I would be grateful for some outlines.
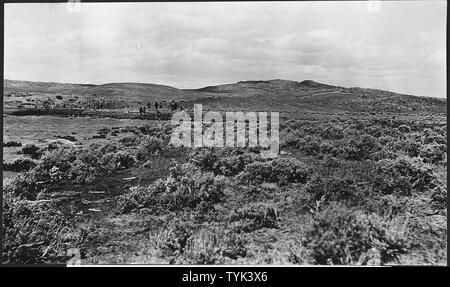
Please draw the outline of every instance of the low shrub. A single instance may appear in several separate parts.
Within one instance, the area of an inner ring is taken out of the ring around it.
[[[384,148],[379,151],[372,154],[372,160],[377,161],[379,161],[385,159],[389,159],[393,160],[397,158],[400,155],[394,152],[389,149],[384,149]]]
[[[8,141],[7,143],[3,143],[3,147],[21,147],[22,145],[22,143],[14,141]]]
[[[299,148],[301,145],[302,141],[301,139],[305,136],[302,132],[298,130],[292,131],[290,129],[280,137],[281,139],[280,147],[285,148]]]
[[[152,136],[143,136],[139,141],[139,143],[137,149],[137,159],[139,160],[143,160],[147,159],[150,155],[160,152],[165,145],[164,141],[159,138]]]
[[[110,128],[104,127],[105,128],[101,128],[97,130],[97,133],[100,134],[108,134],[111,130]]]
[[[338,140],[344,138],[343,127],[339,125],[333,124],[328,124],[326,125],[322,125],[319,127],[321,130],[320,134],[323,139]]]
[[[434,164],[445,161],[447,150],[447,145],[445,144],[432,143],[430,144],[425,144],[421,146],[419,151],[419,155],[424,161],[425,162]]]
[[[295,145],[299,150],[307,155],[310,155],[315,156],[321,154],[321,146],[323,142],[323,141],[320,137],[308,135],[301,138],[295,143]]]
[[[409,202],[410,198],[402,196],[398,196],[394,194],[389,194],[385,195],[377,196],[372,196],[365,201],[363,206],[361,206],[363,210],[371,213],[375,213],[379,215],[384,217],[389,218],[401,215],[407,211],[410,206]]]
[[[300,161],[292,158],[278,158],[270,161],[260,162],[259,161],[251,163],[245,166],[244,170],[238,175],[239,179],[249,182],[276,182],[280,184],[290,183],[294,182],[301,183],[306,183],[310,173],[310,169]]]
[[[139,209],[154,206],[155,202],[152,191],[146,188],[139,186],[130,188],[130,191],[119,196],[116,201],[115,211],[119,214],[127,214],[131,212]]]
[[[330,155],[326,155],[323,160],[324,160],[324,165],[328,167],[340,167],[341,165],[341,161],[337,158]]]
[[[117,211],[120,213],[124,213],[141,208],[150,208],[157,212],[162,211],[176,211],[188,208],[193,210],[198,209],[205,211],[213,209],[215,204],[221,202],[224,197],[224,189],[226,185],[226,180],[222,177],[217,177],[210,173],[202,173],[197,167],[187,163],[188,164],[177,165],[170,170],[170,175],[165,179],[159,179],[152,185],[147,188],[137,188],[129,194],[125,194],[119,197],[119,203]]]
[[[226,185],[226,180],[222,177],[216,177],[211,173],[203,173],[195,169],[195,167],[189,164],[184,164],[182,165],[178,165],[172,168],[169,177],[165,180],[158,180],[155,184],[154,194],[158,199],[158,205],[159,205],[169,210],[178,210],[185,207],[193,209],[201,204],[202,208],[206,207],[209,209],[213,208],[213,205],[220,202],[225,197],[223,192]]]
[[[419,139],[418,138],[410,137],[406,137],[408,138],[400,139],[396,141],[390,145],[388,145],[389,148],[397,152],[400,152],[410,157],[416,157],[419,155],[421,144]]]
[[[374,180],[374,189],[386,194],[390,194],[395,193],[405,195],[409,195],[414,191],[423,191],[435,187],[437,179],[430,166],[423,163],[421,159],[417,158],[399,157],[394,160],[385,159],[377,162],[377,175]]]
[[[309,208],[315,211],[319,210],[331,202],[339,202],[351,205],[361,204],[364,200],[364,193],[362,190],[358,190],[354,181],[348,178],[335,178],[337,177],[325,178],[317,176],[308,181],[305,187],[305,191],[309,196],[307,204]]]
[[[73,229],[75,217],[70,218],[57,210],[52,204],[36,204],[24,201],[11,201],[3,204],[3,262],[13,264],[31,264],[54,263],[66,263],[68,258],[66,253],[68,248],[73,245],[69,243],[70,238],[68,235]]]
[[[42,157],[41,161],[33,171],[39,181],[43,181],[49,183],[55,183],[63,181],[72,181],[76,183],[92,183],[97,176],[110,174],[115,171],[133,166],[136,163],[134,157],[130,151],[126,150],[119,151],[120,147],[114,144],[106,143],[108,144],[94,144],[87,148],[79,149],[71,147],[62,147],[46,152]]]
[[[94,139],[103,139],[107,138],[107,134],[96,134],[91,137]]]
[[[153,239],[159,252],[159,256],[167,258],[171,264],[221,264],[225,263],[231,259],[236,259],[247,256],[246,237],[242,234],[237,234],[231,231],[218,228],[210,228],[197,230],[191,224],[178,222],[171,224],[169,228],[155,235]]]
[[[23,147],[22,146],[21,152],[24,154],[30,155],[33,159],[38,159],[42,154],[42,153],[41,149],[37,146],[33,144],[28,144]]]
[[[261,149],[257,148],[246,148],[236,147],[234,148],[226,147],[224,148],[197,148],[192,150],[189,155],[189,162],[199,167],[204,171],[209,171],[221,174],[225,173],[236,174],[236,171],[240,169],[243,165],[256,160],[262,160],[259,155]]]
[[[411,131],[411,127],[410,127],[406,125],[399,125],[397,129],[402,133],[410,133]]]
[[[250,203],[240,208],[235,210],[230,216],[229,221],[234,223],[233,227],[235,231],[240,232],[249,232],[266,227],[267,228],[278,228],[278,218],[277,209],[273,206],[269,204],[259,203]]]
[[[443,186],[439,185],[434,188],[431,192],[430,199],[431,197],[431,206],[436,210],[443,210],[447,209],[447,188]]]
[[[3,163],[3,170],[5,171],[9,171],[20,172],[27,171],[35,167],[36,165],[37,164],[33,161],[29,159],[24,159],[20,158],[15,160],[11,163]]]
[[[241,257],[245,257],[248,251],[246,246],[247,240],[243,234],[237,234],[232,231],[217,229],[210,230],[201,230],[189,238],[181,258],[179,258],[175,263],[188,264],[223,264],[228,262],[229,258],[235,260]]]
[[[213,171],[214,170],[214,166],[220,157],[214,148],[202,148],[200,149],[195,149],[190,153],[189,157],[189,161],[193,164],[194,164],[203,170],[209,171]]]
[[[242,155],[232,156],[220,158],[213,164],[212,168],[215,174],[220,174],[226,176],[232,176],[236,175],[242,171],[243,171],[245,167],[249,164],[253,162],[263,160],[258,155],[252,154],[244,154]]]
[[[48,151],[52,151],[57,149],[63,146],[62,145],[60,142],[53,142],[49,144],[47,148]]]
[[[137,146],[139,142],[139,137],[135,135],[131,135],[133,136],[128,136],[124,137],[118,141],[121,143],[125,146],[129,147],[133,146]]]
[[[112,153],[112,161],[114,164],[114,169],[126,169],[131,167],[136,163],[135,159],[130,152],[124,151],[120,151],[118,152]]]
[[[379,149],[379,145],[376,138],[370,135],[366,134],[362,134],[354,137],[350,137],[349,140],[344,143],[343,148],[344,158],[351,160],[361,160],[370,159],[372,155],[375,151]]]
[[[191,224],[184,222],[178,221],[170,226],[170,228],[160,235],[158,239],[157,246],[161,251],[163,256],[168,257],[166,256],[175,257],[180,256],[184,251],[189,239],[193,233],[193,228]]]
[[[60,147],[56,149],[45,153],[42,157],[39,163],[33,171],[34,176],[36,177],[38,181],[43,181],[51,183],[60,181],[64,179],[67,180],[71,179],[69,174],[72,167],[77,158],[77,151],[72,148]]]
[[[3,185],[4,193],[9,196],[13,196],[22,199],[35,200],[37,196],[42,190],[42,186],[37,183],[36,177],[33,172],[29,171],[21,174],[8,181]]]
[[[439,144],[447,144],[447,140],[446,133],[441,134],[434,131],[428,128],[426,128],[423,132],[423,143],[426,144],[436,143]]]
[[[349,209],[341,205],[330,205],[330,207],[317,214],[311,227],[307,230],[305,242],[311,251],[311,255],[318,264],[342,264],[346,265],[363,264],[367,264],[372,260],[371,264],[380,265],[388,263],[398,258],[399,255],[407,252],[409,244],[405,227],[397,222],[388,221],[376,215],[368,215],[356,210]]]

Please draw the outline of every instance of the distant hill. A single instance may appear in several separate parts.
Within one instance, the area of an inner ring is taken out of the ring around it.
[[[195,93],[196,97],[192,97],[192,102],[202,103],[214,109],[261,110],[275,110],[295,112],[300,111],[345,112],[394,112],[419,113],[423,112],[440,113],[446,113],[447,100],[429,97],[422,97],[400,94],[381,90],[357,88],[347,88],[325,84],[309,80],[299,82],[275,79],[267,81],[243,81],[233,84],[206,87],[194,90],[187,90],[191,93]]]
[[[219,110],[264,110],[297,112],[306,111],[339,112],[367,112],[446,113],[447,100],[428,97],[420,97],[395,93],[381,90],[358,88],[347,88],[320,83],[310,80],[305,80],[300,82],[277,79],[265,81],[241,81],[236,83],[205,87],[197,89],[178,89],[173,87],[161,85],[136,83],[113,83],[97,85],[43,82],[17,81],[4,79],[4,95],[31,94],[35,97],[54,97],[58,95],[75,96],[80,99],[104,99],[121,101],[132,107],[145,103],[166,100],[184,101],[187,108],[194,103],[202,103],[207,108]]]
[[[110,99],[122,100],[134,104],[141,102],[146,102],[150,100],[162,100],[166,98],[175,99],[179,99],[183,93],[178,89],[168,86],[151,84],[131,83],[111,83],[99,85],[83,84],[56,83],[52,82],[40,82],[22,81],[4,80],[4,93],[28,93],[48,95],[69,95],[80,96],[90,98],[95,98],[102,97]]]

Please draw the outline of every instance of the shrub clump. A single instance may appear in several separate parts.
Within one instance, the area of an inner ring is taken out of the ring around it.
[[[273,206],[269,204],[261,203],[250,203],[236,210],[231,214],[229,218],[230,222],[234,223],[234,230],[238,232],[249,232],[266,227],[267,228],[278,228],[278,216],[277,209]]]
[[[129,136],[123,137],[123,138],[119,140],[119,142],[128,147],[135,146],[137,146],[139,142],[139,137],[135,135],[131,135],[133,136]]]
[[[170,175],[165,179],[159,179],[152,185],[147,188],[136,188],[130,193],[125,194],[119,197],[117,209],[118,213],[126,213],[141,208],[150,208],[157,212],[162,211],[177,211],[185,208],[196,209],[199,211],[205,211],[213,209],[215,204],[221,202],[224,197],[224,191],[226,184],[225,178],[215,176],[211,173],[203,173],[196,167],[188,163],[173,167],[170,171]]]
[[[324,158],[324,165],[328,167],[340,167],[341,165],[341,161],[337,158],[330,155],[326,155]]]
[[[293,182],[300,183],[306,183],[309,177],[310,169],[301,162],[295,159],[287,158],[278,158],[270,161],[260,162],[254,162],[245,166],[245,169],[237,176],[242,180],[250,182],[274,182],[282,184]]]
[[[81,184],[93,182],[97,176],[110,174],[114,171],[133,166],[135,162],[134,156],[128,150],[118,151],[119,147],[112,144],[101,145],[95,144],[86,149],[66,148],[59,148],[45,153],[40,162],[33,171],[38,181],[42,181],[48,183],[57,183],[66,180]]]
[[[3,143],[3,147],[21,147],[22,145],[22,143],[14,141],[8,141],[7,143]]]
[[[42,186],[37,183],[36,176],[31,172],[26,172],[20,174],[12,179],[4,183],[4,193],[9,196],[13,196],[22,199],[34,200],[37,196],[42,190]]]
[[[411,131],[411,127],[410,127],[406,125],[399,125],[397,129],[402,133],[410,133]]]
[[[102,161],[106,161],[113,165],[112,168],[115,170],[126,169],[132,167],[136,162],[135,158],[133,156],[130,152],[124,151],[117,151],[119,152],[115,152],[109,153],[105,155],[105,159]]]
[[[369,264],[380,265],[388,263],[398,258],[399,254],[405,254],[409,247],[405,227],[397,222],[389,221],[375,215],[368,215],[356,210],[349,209],[341,205],[331,205],[331,206],[315,216],[313,224],[308,230],[306,236],[306,244],[311,250],[311,254],[317,264],[342,264],[346,265],[363,264],[361,265]]]
[[[142,208],[151,207],[156,202],[152,196],[152,192],[147,188],[142,187],[138,186],[136,187],[132,187],[129,192],[125,193],[117,198],[115,210],[117,214],[127,214],[131,212]]]
[[[21,148],[21,153],[29,155],[34,159],[38,159],[42,154],[42,153],[41,149],[37,146],[33,144],[28,144]]]
[[[384,160],[382,159],[387,159],[394,160],[395,159],[400,155],[394,152],[389,149],[381,149],[380,151],[373,153],[372,158],[372,160],[377,161]]]
[[[293,145],[301,151],[305,153],[306,155],[310,155],[315,156],[321,154],[322,151],[321,146],[323,143],[323,141],[321,137],[311,135],[307,135],[297,140],[289,140],[288,145]]]
[[[436,187],[431,191],[430,199],[431,197],[431,206],[436,210],[443,210],[447,208],[447,188],[443,186],[440,185]]]
[[[184,223],[178,221],[169,225],[169,228],[157,234],[154,240],[160,256],[167,258],[171,264],[221,264],[225,263],[231,259],[235,259],[247,256],[246,237],[242,234],[237,234],[234,232],[216,227],[212,228],[196,230],[192,224]]]
[[[241,154],[243,155],[232,156],[220,158],[214,163],[212,168],[215,174],[220,174],[226,176],[232,176],[236,175],[245,169],[247,165],[253,162],[262,160],[258,155],[252,154]]]
[[[176,263],[189,264],[220,264],[227,263],[231,259],[237,260],[240,257],[245,257],[248,251],[246,246],[247,240],[243,234],[237,234],[232,231],[217,229],[209,230],[202,230],[196,233],[188,239],[182,258],[178,259]]]
[[[3,204],[3,258],[5,263],[20,264],[64,263],[67,261],[66,251],[71,244],[67,242],[71,239],[67,236],[72,230],[74,221],[59,211],[53,206],[46,206],[49,204],[34,204],[24,201],[13,201]]]
[[[361,160],[370,159],[372,155],[375,151],[379,149],[379,145],[376,138],[367,134],[363,134],[359,136],[351,137],[348,141],[344,143],[342,148],[344,154],[344,158],[351,160]]]
[[[176,222],[166,230],[159,238],[159,242],[157,242],[157,246],[161,251],[163,256],[169,256],[176,257],[182,254],[187,244],[188,240],[193,234],[193,227],[190,223]]]
[[[190,159],[189,161],[203,170],[209,171],[213,171],[215,163],[217,162],[220,157],[214,149],[210,148],[204,148],[200,149],[196,149],[192,151],[189,157]]]
[[[144,136],[144,137],[140,139],[137,149],[137,159],[139,160],[143,160],[147,159],[150,155],[161,152],[161,151],[165,145],[164,141],[159,138],[152,136]]]
[[[20,172],[27,171],[35,167],[36,165],[37,164],[33,161],[29,159],[24,159],[20,158],[15,160],[11,163],[3,163],[3,170],[8,171]]]
[[[435,187],[437,180],[436,176],[433,172],[431,167],[425,164],[419,159],[419,158],[399,157],[394,160],[385,159],[377,162],[377,175],[374,180],[374,188],[379,191],[385,194],[390,194],[395,193],[403,195],[409,195],[414,191],[423,191]]]
[[[199,148],[192,151],[189,156],[189,162],[197,166],[205,171],[211,171],[217,174],[227,175],[225,176],[235,175],[241,171],[248,164],[254,161],[263,160],[258,154],[259,150],[252,148],[244,149],[246,148],[225,148],[221,149],[211,148]]]
[[[91,137],[94,139],[103,139],[107,138],[107,134],[102,133],[100,134],[96,134]]]
[[[430,144],[425,144],[420,147],[419,154],[420,157],[423,158],[424,162],[434,164],[445,161],[447,149],[447,144],[432,143]]]
[[[357,189],[355,182],[351,179],[347,178],[338,178],[334,177],[328,178],[324,178],[317,176],[309,181],[305,187],[305,192],[309,195],[307,204],[309,208],[315,212],[331,202],[344,202],[348,205],[360,204],[363,200],[363,191]]]

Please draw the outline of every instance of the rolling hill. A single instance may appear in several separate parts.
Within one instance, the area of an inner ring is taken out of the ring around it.
[[[156,101],[184,101],[186,108],[195,103],[202,103],[206,108],[220,110],[274,110],[290,112],[309,111],[332,112],[361,112],[446,113],[447,100],[428,97],[420,97],[373,89],[355,88],[348,88],[324,84],[309,80],[299,82],[278,79],[265,81],[241,81],[236,83],[205,87],[197,89],[178,89],[173,87],[161,85],[137,83],[112,83],[97,85],[44,82],[17,81],[4,79],[4,102],[8,103],[8,98],[20,96],[25,98],[29,96],[47,98],[57,97],[56,95],[74,97],[79,100],[102,99],[122,101],[132,108],[143,104]]]

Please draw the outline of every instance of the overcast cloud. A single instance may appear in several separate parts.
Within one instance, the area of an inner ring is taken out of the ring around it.
[[[446,97],[446,1],[405,1],[401,2],[382,2],[380,9],[368,9],[366,2],[344,2],[226,3],[149,3],[81,4],[81,12],[68,12],[66,4],[5,4],[5,23],[4,74],[7,79],[80,83],[137,82],[164,84],[180,88],[192,88],[248,80],[286,79],[300,81],[308,79],[335,85],[375,88],[423,96]]]

